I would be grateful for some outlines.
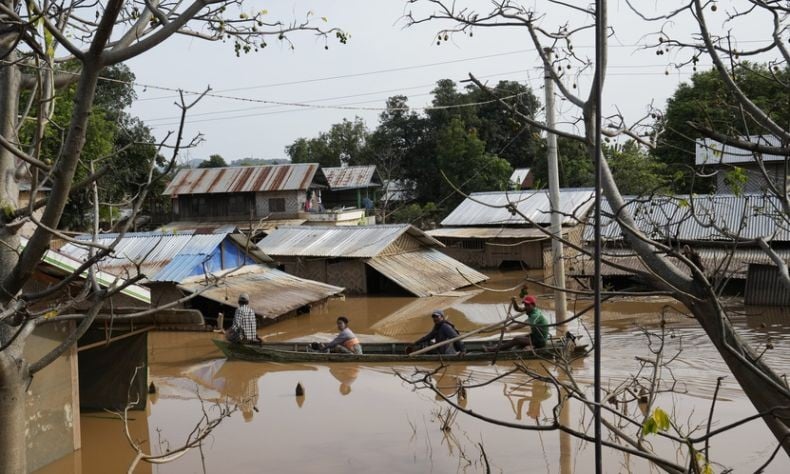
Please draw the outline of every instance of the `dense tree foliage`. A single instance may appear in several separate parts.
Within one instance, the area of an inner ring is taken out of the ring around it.
[[[647,195],[661,191],[666,191],[669,180],[665,173],[666,165],[658,161],[631,139],[622,145],[604,146],[603,152],[614,178],[618,184],[621,193],[628,195]]]
[[[299,138],[293,144],[286,147],[286,152],[293,163],[317,163],[325,167],[336,167],[345,164],[355,164],[368,162],[363,155],[367,152],[366,143],[369,132],[363,120],[357,117],[352,121],[344,119],[341,123],[332,125],[328,132],[321,132],[316,139]]]
[[[453,80],[439,80],[433,91],[432,107],[422,115],[410,109],[407,97],[401,95],[390,97],[376,127],[370,132],[361,119],[345,120],[314,138],[300,138],[285,149],[294,162],[317,162],[324,166],[375,164],[383,180],[398,180],[414,184],[417,207],[411,207],[409,212],[394,212],[393,219],[401,220],[418,208],[428,207],[430,214],[444,215],[460,201],[448,180],[466,192],[485,191],[505,189],[512,168],[533,165],[544,153],[543,139],[536,130],[524,125],[516,116],[483,92],[472,86],[459,90]],[[513,81],[502,81],[494,89],[495,93],[515,106],[524,114],[533,117],[540,107],[540,102],[526,86]]]
[[[104,204],[100,208],[102,220],[111,220],[120,214],[120,208],[128,206],[128,200],[137,194],[141,185],[147,181],[148,168],[147,163],[157,152],[151,132],[145,124],[125,111],[136,97],[132,83],[136,77],[127,66],[120,64],[104,70],[98,85],[92,113],[89,117],[85,142],[75,174],[75,181],[80,181],[91,174],[91,165],[95,171],[107,165],[113,178],[98,181],[100,201]],[[52,162],[56,161],[63,147],[64,133],[72,116],[76,85],[61,90],[55,99],[54,112],[42,143],[42,155]],[[60,226],[72,230],[86,230],[92,221],[91,188],[85,188],[80,191],[73,193],[66,205]],[[31,141],[32,123],[27,123],[20,132],[22,143]],[[151,199],[155,199],[162,190],[161,183],[152,190]]]
[[[746,113],[725,86],[718,72],[713,70],[693,74],[690,83],[682,83],[668,101],[666,112],[660,122],[662,130],[655,153],[659,160],[666,164],[668,173],[676,176],[675,190],[679,192],[689,192],[694,169],[695,143],[703,135],[693,125],[699,126],[731,136],[758,135],[767,133],[755,120]],[[771,69],[767,66],[741,62],[734,66],[732,76],[736,83],[753,102],[770,117],[779,123],[785,124],[790,123],[790,91],[786,86],[790,77],[788,69]],[[711,184],[707,181],[696,179],[694,191],[708,191]]]
[[[222,156],[218,154],[213,154],[209,156],[209,159],[202,161],[198,166],[198,168],[213,168],[226,167],[228,166],[226,162]]]

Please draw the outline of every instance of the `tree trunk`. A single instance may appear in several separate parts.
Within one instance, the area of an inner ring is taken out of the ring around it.
[[[711,291],[707,299],[698,302],[687,298],[682,301],[692,312],[705,331],[745,393],[759,413],[766,412],[773,409],[778,411],[772,415],[763,416],[763,420],[778,440],[783,443],[783,450],[790,456],[790,393],[785,382],[766,365],[758,357],[740,337],[731,325],[715,296]]]
[[[763,413],[772,410],[779,410],[774,416],[769,415],[762,418],[788,455],[790,455],[790,393],[786,382],[761,360],[740,337],[730,323],[711,285],[700,276],[694,277],[683,273],[647,242],[645,236],[637,237],[638,228],[630,216],[625,214],[618,216],[625,226],[621,226],[625,239],[646,265],[657,277],[653,283],[656,288],[673,291],[675,298],[686,306],[694,315],[718,351],[744,392],[758,412]],[[624,201],[617,188],[606,161],[602,160],[602,189],[613,211],[624,208]],[[590,149],[590,156],[594,157],[594,150]]]
[[[9,354],[10,348],[0,352],[0,454],[0,472],[7,473],[27,473],[26,452],[26,427],[27,418],[25,398],[25,388],[28,380],[27,373],[27,364],[21,359]]]

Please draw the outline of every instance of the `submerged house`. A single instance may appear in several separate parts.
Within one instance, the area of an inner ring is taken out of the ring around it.
[[[767,188],[766,176],[781,188],[785,182],[787,155],[764,153],[758,155],[748,151],[707,138],[697,140],[695,150],[695,164],[700,167],[705,167],[706,172],[716,169],[716,188],[718,193],[763,193]],[[766,147],[781,148],[782,144],[776,136],[751,135],[738,138],[743,141]],[[745,182],[738,183],[738,189],[733,189],[732,184],[728,179],[728,172],[737,168],[745,172]],[[757,155],[762,159],[765,175],[757,161]]]
[[[294,314],[302,308],[342,292],[342,288],[327,286],[317,282],[302,280],[294,286],[292,276],[261,265],[272,261],[242,234],[222,232],[210,234],[202,234],[193,231],[174,233],[149,232],[125,234],[116,245],[113,256],[100,262],[98,268],[108,273],[125,276],[144,275],[142,283],[151,290],[151,305],[156,306],[184,300],[187,295],[194,293],[197,279],[202,281],[202,293],[177,305],[183,308],[192,308],[200,310],[204,317],[215,318],[220,311],[228,311],[217,306],[211,296],[214,289],[223,288],[223,305],[231,308],[236,306],[236,299],[230,300],[231,281],[246,285],[244,290],[252,295],[271,295],[278,291],[281,280],[300,290],[294,293],[286,306],[270,298],[260,298],[256,312],[262,322],[271,321]],[[87,249],[69,243],[62,251],[78,259],[87,258]],[[118,234],[104,234],[99,236],[98,244],[109,245],[117,238]],[[267,274],[265,279],[243,279],[254,273]],[[182,282],[188,286],[181,287]]]
[[[121,365],[145,366],[146,358],[129,349],[143,341],[143,350],[145,346],[147,328],[134,333],[117,323],[110,331],[106,330],[107,321],[99,315],[89,331],[63,354],[36,375],[27,389],[28,394],[27,415],[29,421],[25,434],[29,470],[36,470],[81,448],[80,415],[80,409],[95,406],[92,399],[95,395],[92,389],[97,384],[103,387],[102,395],[115,388],[122,390],[124,406],[129,398],[131,373]],[[64,300],[77,295],[83,290],[86,273],[55,291],[53,287],[63,282],[64,278],[80,268],[81,262],[54,250],[47,250],[33,275],[23,290],[29,294],[51,290],[52,294],[28,309],[43,312],[51,307],[60,306]],[[54,318],[36,326],[24,347],[26,361],[33,362],[61,344],[76,328],[76,321],[63,321]],[[150,304],[150,294],[147,288],[137,285],[131,285],[116,276],[96,271],[96,282],[103,288],[114,286],[123,287],[120,293],[110,298],[111,305],[138,305],[146,307]],[[111,341],[113,350],[122,346],[126,351],[121,359],[113,360],[112,374],[99,377],[92,371],[91,362],[106,359],[105,349]],[[87,341],[100,331],[103,340],[101,347],[91,347]],[[142,391],[131,390],[132,399],[137,393],[146,394],[147,383],[144,377],[137,377],[143,387]],[[116,400],[104,398],[105,408],[117,408]],[[25,237],[20,237],[20,251],[29,243]],[[86,307],[78,305],[72,312],[85,311]]]
[[[372,293],[407,292],[417,296],[427,296],[440,294],[486,280],[486,276],[441,252],[442,244],[422,231],[408,224],[393,225],[316,227],[311,226],[279,227],[257,244],[260,249],[279,263],[281,269],[298,276],[345,287],[350,293]]]
[[[547,190],[526,190],[522,191],[472,193],[441,222],[441,228],[429,231],[429,235],[441,241],[446,246],[441,250],[448,255],[471,266],[482,268],[494,268],[509,264],[538,269],[551,264],[551,259],[543,256],[550,251],[551,241],[547,232],[550,226],[551,212]],[[593,191],[589,189],[562,189],[560,193],[560,211],[562,215],[563,235],[572,241],[580,241],[585,217],[593,205]],[[526,216],[528,220],[517,213],[511,213],[507,206],[513,206]]]
[[[715,195],[679,196],[624,197],[627,209],[640,230],[653,240],[669,246],[681,254],[685,245],[699,260],[707,277],[712,283],[725,285],[729,293],[743,294],[748,304],[780,304],[784,301],[790,302],[790,292],[779,283],[777,268],[769,257],[759,246],[755,239],[764,238],[781,259],[790,264],[790,230],[780,220],[781,205],[775,197],[758,194],[744,194],[740,195],[716,194]],[[604,282],[615,287],[629,285],[636,279],[636,272],[647,268],[625,241],[619,225],[612,219],[608,201],[602,203],[602,234],[605,260],[620,266],[602,263],[602,275]],[[572,263],[570,274],[577,278],[593,278],[593,263],[591,257],[581,255]],[[592,249],[594,234],[590,223],[584,232],[584,246]],[[667,257],[680,268],[686,270],[687,266],[674,257]]]

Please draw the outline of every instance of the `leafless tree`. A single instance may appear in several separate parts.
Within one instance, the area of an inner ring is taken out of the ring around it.
[[[584,144],[591,159],[595,159],[597,91],[599,84],[593,81],[585,96],[577,79],[582,71],[594,71],[596,62],[580,55],[574,48],[578,38],[594,39],[590,34],[598,20],[601,31],[608,32],[595,38],[602,46],[599,61],[603,68],[595,76],[605,81],[607,58],[607,42],[617,25],[609,26],[606,2],[598,2],[600,10],[596,12],[592,3],[582,5],[556,0],[529,5],[509,0],[493,0],[486,10],[479,11],[476,3],[439,0],[408,0],[405,21],[410,25],[432,22],[450,24],[437,32],[436,40],[440,43],[455,35],[468,35],[489,28],[517,28],[526,32],[536,54],[554,82],[558,92],[578,113],[570,128],[548,130],[544,123],[522,115],[521,121],[543,130]],[[714,286],[703,271],[677,250],[651,238],[640,230],[619,190],[606,161],[602,159],[602,191],[628,245],[644,264],[646,271],[641,275],[655,289],[669,292],[688,308],[704,330],[754,406],[785,452],[790,454],[790,390],[785,379],[768,365],[758,352],[744,341],[733,326]],[[673,40],[678,47],[692,48],[696,54],[708,55],[739,106],[767,132],[780,138],[782,146],[776,149],[717,134],[715,130],[702,130],[710,137],[757,153],[779,153],[787,156],[790,131],[763,112],[731,78],[730,61],[721,57],[736,59],[742,52],[731,45],[729,35],[712,33],[705,15],[718,4],[713,1],[687,0],[676,10],[654,17],[644,16],[645,21],[669,22],[681,15],[691,15],[699,29],[687,41]],[[781,65],[787,67],[788,57],[786,42],[788,11],[784,2],[747,0],[743,9],[730,15],[733,20],[759,12],[766,13],[774,19],[769,46],[747,52],[754,55],[770,50],[777,54]],[[611,137],[626,136],[646,146],[654,147],[656,135],[652,129],[652,112],[630,124],[620,113],[604,118],[600,127],[602,135]],[[782,220],[789,216],[787,178],[776,184],[774,194],[782,204]],[[761,246],[786,275],[787,265],[766,245]],[[507,100],[500,100],[502,106],[517,112]],[[560,25],[549,20],[549,9],[553,18],[562,18]],[[489,90],[471,74],[471,79],[484,90]],[[553,59],[549,59],[545,48],[553,50]]]
[[[103,69],[144,54],[177,34],[210,41],[225,41],[233,44],[236,54],[259,51],[268,41],[279,40],[293,47],[288,34],[301,31],[312,33],[325,42],[333,37],[344,43],[347,37],[341,30],[313,25],[312,11],[301,19],[289,22],[268,19],[266,10],[248,10],[244,0],[198,0],[185,2],[154,0],[111,0],[104,2],[69,0],[64,2],[0,0],[0,204],[3,210],[0,220],[0,401],[0,472],[27,472],[24,434],[27,421],[25,414],[26,388],[34,374],[62,354],[87,330],[106,298],[119,291],[119,287],[101,288],[90,278],[80,297],[92,307],[82,318],[74,331],[53,351],[37,361],[27,361],[23,355],[25,344],[34,328],[44,320],[57,320],[73,303],[44,313],[30,309],[52,292],[24,293],[24,287],[31,278],[54,236],[63,237],[57,230],[67,200],[74,191],[88,188],[107,173],[107,169],[99,169],[80,183],[73,182],[84,144],[98,81]],[[72,118],[62,131],[64,141],[58,156],[42,156],[41,143],[53,112],[58,89],[69,85],[76,86]],[[57,287],[68,285],[113,249],[96,246],[93,258]],[[19,251],[19,228],[28,219],[37,225],[25,249]],[[24,178],[32,183],[31,205],[19,209],[19,183]],[[20,144],[19,131],[22,122],[30,120],[35,123],[32,142]],[[182,126],[173,136],[177,144],[184,144]],[[44,185],[51,189],[46,199],[36,197]],[[63,68],[67,62],[78,67]]]

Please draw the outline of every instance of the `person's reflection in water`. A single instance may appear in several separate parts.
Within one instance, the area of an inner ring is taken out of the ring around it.
[[[463,385],[463,373],[453,366],[437,375],[435,386],[438,391],[447,398],[456,397],[458,405],[465,409],[467,405],[467,391]],[[434,398],[438,401],[443,398],[437,393]]]
[[[255,378],[246,380],[242,389],[242,394],[240,402],[238,405],[240,410],[241,411],[245,422],[250,422],[253,418],[253,413],[258,411],[257,406],[259,395],[258,384],[257,378]]]
[[[329,369],[330,374],[340,382],[339,390],[342,395],[348,395],[351,391],[351,386],[357,378],[359,374],[359,366],[334,366]]]
[[[525,402],[529,402],[527,407],[526,414],[540,425],[541,403],[551,397],[551,392],[547,383],[541,381],[535,380],[526,386],[519,386],[508,392],[507,384],[504,385],[504,394],[510,401],[517,420],[521,420],[524,412],[523,406]],[[527,386],[532,389],[529,395],[524,393]],[[519,398],[513,407],[512,396]]]

